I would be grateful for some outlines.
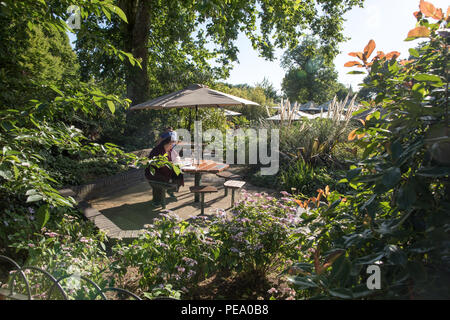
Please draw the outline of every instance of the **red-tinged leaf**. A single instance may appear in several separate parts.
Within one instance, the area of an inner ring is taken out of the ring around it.
[[[396,59],[401,55],[401,53],[397,51],[393,51],[391,52],[387,54],[386,53],[386,58],[387,60]]]
[[[379,60],[384,58],[385,56],[384,52],[382,51],[378,51],[376,56],[372,59],[372,62],[376,61],[374,60]]]
[[[422,17],[422,13],[419,11],[414,12],[413,14],[416,19],[420,19]]]
[[[403,59],[405,60],[401,60],[399,63],[404,66],[414,61],[415,60],[409,60]]]
[[[448,20],[450,16],[450,5],[447,10],[446,17],[445,15],[445,20]]]
[[[304,208],[304,204],[301,200],[295,199],[293,200],[302,208]]]
[[[364,49],[363,58],[368,59],[370,57],[374,50],[376,46],[376,45],[374,40],[370,40],[369,42]]]
[[[356,57],[362,60],[363,60],[363,53],[361,52],[352,52],[348,54],[351,56]]]
[[[432,3],[422,0],[421,1],[419,7],[421,12],[427,17],[433,17],[436,11],[436,9]]]
[[[350,67],[357,66],[361,67],[363,66],[360,62],[356,61],[350,61],[346,63],[345,63],[344,67]]]
[[[427,37],[431,34],[430,30],[426,27],[422,26],[419,26],[409,31],[408,36],[408,38],[414,38]]]
[[[435,13],[432,17],[433,18],[440,21],[441,19],[442,21],[444,17],[443,12],[441,8],[440,8],[438,9],[437,9]]]
[[[351,141],[355,139],[356,137],[356,133],[357,129],[355,129],[349,133],[348,137],[348,141]]]

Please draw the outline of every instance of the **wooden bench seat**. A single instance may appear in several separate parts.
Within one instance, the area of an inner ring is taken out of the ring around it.
[[[235,191],[240,189],[244,186],[246,182],[245,181],[235,180],[229,180],[224,183],[225,190],[227,195],[227,189],[230,188],[232,192],[231,201],[231,207],[235,206],[234,205],[235,193]]]
[[[151,185],[153,194],[153,202],[157,203],[161,203],[162,208],[165,209],[166,207],[166,191],[170,189],[175,189],[179,186],[177,184],[167,183],[159,181],[153,180],[147,180],[150,185]]]
[[[216,173],[216,176],[222,178],[226,180],[224,181],[233,180],[241,180],[242,178],[241,176],[228,171],[224,171]],[[224,197],[228,196],[228,190],[227,188],[223,188],[225,189]]]
[[[216,173],[216,177],[217,176],[221,178],[225,178],[223,179],[228,180],[234,179],[232,180],[239,180],[243,178],[239,175],[233,173],[229,171],[223,171],[221,172]]]
[[[190,187],[190,189],[191,193],[200,194],[201,211],[201,215],[204,215],[204,195],[207,193],[213,193],[218,192],[217,188],[216,188],[213,186],[192,186],[194,187]]]

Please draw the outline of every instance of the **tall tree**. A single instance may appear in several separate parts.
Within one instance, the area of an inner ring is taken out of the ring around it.
[[[287,97],[292,101],[297,101],[301,103],[312,101],[319,103],[323,103],[333,98],[334,95],[342,90],[344,86],[337,81],[338,74],[332,61],[334,54],[325,47],[320,45],[320,41],[312,37],[306,37],[300,45],[291,50],[287,50],[284,55],[282,61],[282,65],[287,71],[282,83],[282,88]]]
[[[78,67],[77,58],[70,46],[67,34],[59,30],[51,29],[46,29],[36,23],[28,26],[24,17],[9,18],[7,24],[5,18],[0,18],[0,62],[0,104],[6,107],[17,107],[27,103],[30,99],[39,97],[42,101],[55,96],[55,92],[48,87],[52,85],[59,85],[64,82],[76,80]]]
[[[112,62],[106,68],[112,71],[102,75],[122,74],[127,87],[127,94],[134,105],[154,95],[150,88],[155,66],[159,68],[168,62],[176,65],[195,69],[199,75],[210,74],[217,78],[227,77],[233,62],[237,61],[238,48],[235,43],[241,31],[249,38],[254,48],[267,59],[274,59],[274,47],[287,47],[294,48],[298,43],[298,39],[310,30],[320,38],[326,51],[331,54],[337,50],[337,44],[344,39],[342,33],[343,14],[355,5],[362,5],[363,0],[336,0],[332,1],[312,0],[303,1],[281,0],[228,0],[199,1],[193,0],[178,1],[166,0],[156,1],[134,0],[118,0],[117,3],[127,16],[128,24],[114,17],[111,23],[90,18],[92,23],[82,23],[79,40],[77,47],[80,57],[94,61],[103,61],[96,57],[95,47],[87,45],[90,32],[103,32],[115,45],[132,54],[141,61],[142,71],[135,65],[127,65],[124,70],[120,63]],[[81,63],[86,66],[91,64]]]

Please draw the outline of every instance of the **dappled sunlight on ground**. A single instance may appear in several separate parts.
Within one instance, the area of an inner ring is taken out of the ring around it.
[[[150,224],[160,213],[165,211],[162,208],[153,206],[150,202],[152,199],[152,190],[149,184],[145,180],[132,187],[89,201],[91,205],[120,229],[124,231],[131,230],[138,230],[143,228],[145,224]],[[167,196],[166,201],[166,209],[172,211],[184,220],[200,214],[200,203],[194,203],[194,194],[190,193],[189,187],[194,185],[193,175],[185,175],[185,186],[181,187],[178,193],[175,193],[178,199],[174,200]],[[205,215],[213,214],[220,209],[229,210],[231,207],[231,190],[225,198],[223,185],[224,179],[218,177],[213,174],[206,174],[202,176],[202,185],[211,185],[217,187],[218,193],[205,194]],[[243,187],[252,192],[271,191],[255,187],[248,183]],[[236,201],[241,193],[237,193]]]

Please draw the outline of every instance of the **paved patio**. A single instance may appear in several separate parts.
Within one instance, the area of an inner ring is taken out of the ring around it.
[[[111,238],[130,238],[137,237],[145,224],[150,224],[160,213],[164,211],[161,207],[155,207],[150,204],[152,197],[152,190],[149,184],[145,180],[129,188],[95,199],[88,202],[97,213],[94,219],[96,224],[108,234]],[[185,219],[200,214],[200,203],[194,203],[194,194],[190,193],[189,187],[194,185],[194,180],[193,175],[185,174],[185,186],[180,188],[179,192],[175,194],[178,200],[173,200],[167,197],[167,202],[166,209],[170,210],[177,214],[180,218]],[[215,213],[218,209],[231,210],[231,190],[226,198],[224,195],[223,179],[218,177],[214,174],[204,174],[202,177],[202,185],[213,185],[218,189],[218,193],[205,194],[205,215]],[[273,190],[255,187],[247,183],[243,188],[251,192],[263,192],[272,193]],[[240,197],[240,193],[236,192],[236,202]],[[233,172],[237,171],[235,167]]]

